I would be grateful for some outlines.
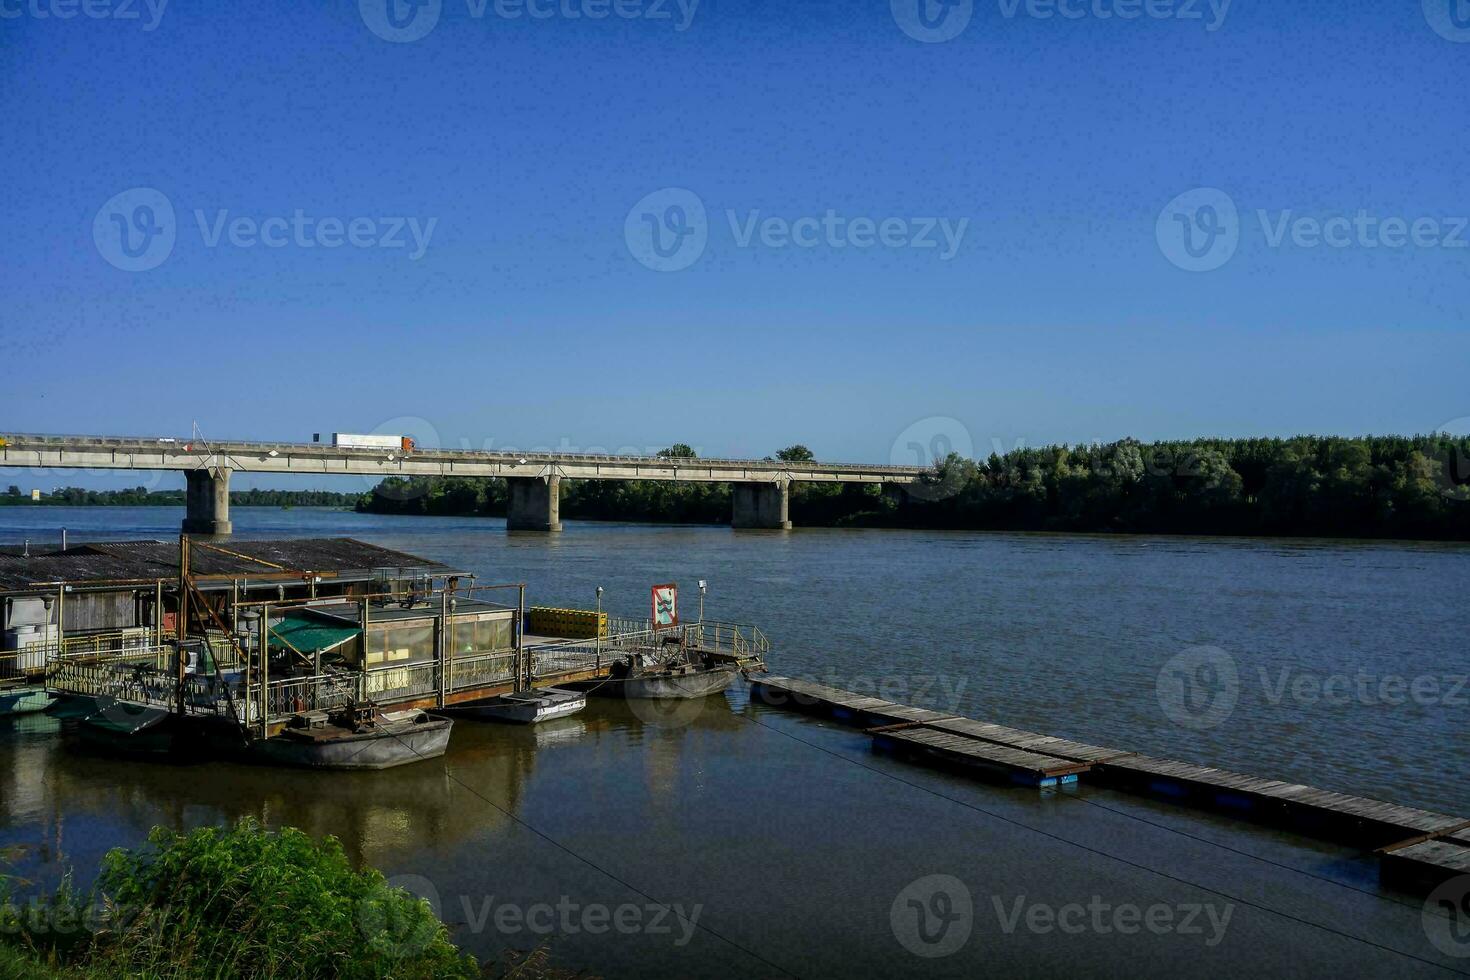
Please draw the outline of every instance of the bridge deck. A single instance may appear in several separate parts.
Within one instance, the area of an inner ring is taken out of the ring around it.
[[[167,437],[124,437],[12,433],[0,436],[0,466],[29,467],[188,470],[220,468],[244,472],[287,472],[321,474],[472,476],[484,477],[691,481],[702,482],[913,482],[929,468],[911,465],[710,458],[676,458],[663,456],[481,449],[416,448],[407,453],[395,450],[336,447],[321,443],[192,440]]]

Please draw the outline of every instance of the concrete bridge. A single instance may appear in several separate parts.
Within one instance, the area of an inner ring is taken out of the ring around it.
[[[789,529],[789,487],[794,482],[907,484],[917,481],[925,471],[924,467],[791,461],[671,458],[667,457],[431,449],[398,450],[341,448],[319,443],[201,441],[167,438],[5,434],[0,449],[0,466],[69,469],[176,470],[186,475],[186,515],[182,530],[193,534],[229,535],[229,482],[232,472],[367,476],[380,478],[420,476],[499,477],[508,481],[508,530],[559,531],[559,483],[565,479],[724,482],[732,484],[732,525],[737,528]]]

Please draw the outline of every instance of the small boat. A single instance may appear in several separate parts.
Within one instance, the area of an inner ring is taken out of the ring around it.
[[[336,712],[311,711],[293,715],[280,735],[252,743],[249,754],[260,761],[300,767],[347,770],[379,770],[439,757],[446,751],[453,722],[447,718],[439,718],[417,709],[387,712],[370,705],[355,705]]]
[[[648,656],[635,654],[618,661],[612,667],[611,675],[606,679],[574,682],[563,686],[599,696],[633,699],[689,699],[706,697],[726,691],[740,670],[734,663],[651,662]]]
[[[157,757],[170,755],[173,751],[175,730],[174,715],[166,709],[118,701],[83,717],[78,729],[84,741],[93,746],[110,752]]]
[[[32,686],[14,688],[0,688],[0,717],[26,714],[43,711],[56,699],[42,687]]]
[[[586,696],[583,692],[554,688],[543,688],[508,694],[483,701],[456,707],[451,711],[455,716],[523,724],[532,724],[569,716],[582,710],[586,705]]]

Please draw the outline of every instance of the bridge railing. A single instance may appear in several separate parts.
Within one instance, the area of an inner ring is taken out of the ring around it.
[[[0,448],[17,450],[87,448],[128,451],[185,453],[205,458],[216,455],[282,453],[302,455],[355,455],[381,457],[384,449],[335,447],[327,443],[299,443],[266,441],[202,440],[168,436],[140,437],[11,433],[0,436]],[[795,461],[709,457],[676,458],[656,455],[504,450],[421,447],[413,450],[410,457],[432,460],[462,460],[466,458],[535,463],[579,462],[614,465],[641,464],[662,466],[721,467],[735,466],[756,470],[854,470],[909,475],[928,468],[893,464],[816,461]]]

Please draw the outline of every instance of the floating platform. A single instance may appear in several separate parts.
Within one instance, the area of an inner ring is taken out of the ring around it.
[[[1385,879],[1403,887],[1431,889],[1450,879],[1470,874],[1470,830],[1462,830],[1437,838],[1413,840],[1389,846],[1380,850],[1382,874]]]
[[[947,764],[986,771],[1018,783],[1046,788],[1076,782],[1079,774],[1090,768],[1088,764],[975,739],[932,728],[919,726],[908,730],[873,733],[878,745],[933,759]]]
[[[751,678],[752,698],[768,705],[824,715],[866,730],[878,747],[1043,788],[1085,781],[1284,827],[1306,835],[1378,849],[1382,856],[1384,876],[1415,884],[1434,884],[1454,875],[1470,873],[1470,819],[1269,779],[1060,738],[879,699],[804,680],[766,675]]]

